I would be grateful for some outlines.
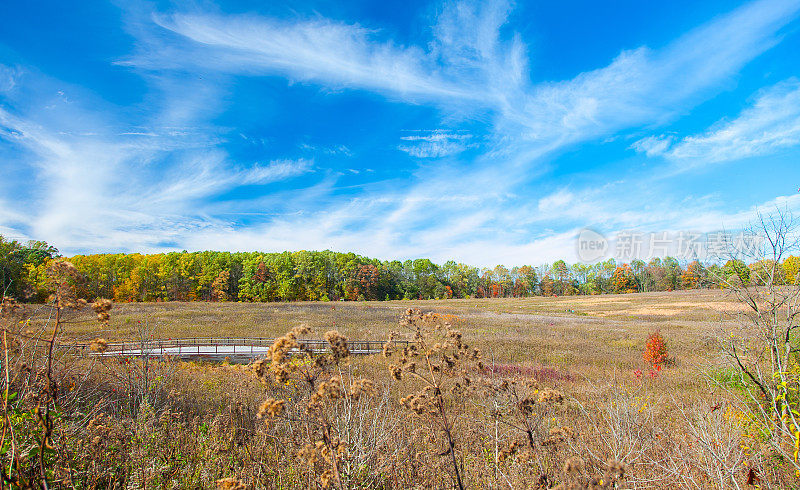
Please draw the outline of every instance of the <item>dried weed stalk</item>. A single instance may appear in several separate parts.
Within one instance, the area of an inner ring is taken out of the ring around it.
[[[399,321],[400,327],[413,333],[413,342],[402,349],[395,364],[390,364],[390,372],[397,381],[406,378],[412,381],[415,389],[400,400],[400,404],[428,426],[435,436],[440,432],[446,445],[438,454],[450,460],[453,479],[459,490],[464,488],[463,469],[456,454],[458,450],[455,437],[455,419],[458,412],[452,408],[463,401],[468,393],[474,389],[471,377],[476,368],[482,369],[480,351],[463,342],[461,333],[439,315],[431,312],[423,314],[419,309],[408,309]],[[393,355],[392,338],[384,347],[384,355],[389,356]]]
[[[329,331],[324,334],[328,349],[323,353],[314,351],[299,338],[311,332],[308,326],[302,324],[275,341],[269,350],[268,357],[253,364],[254,373],[270,390],[276,387],[293,388],[288,391],[294,395],[283,398],[269,397],[259,406],[258,416],[269,424],[281,419],[286,422],[286,432],[275,436],[283,438],[284,443],[297,447],[296,455],[315,476],[316,483],[323,488],[344,488],[348,486],[348,481],[358,475],[343,474],[343,463],[350,459],[349,442],[345,439],[335,418],[335,409],[343,403],[355,401],[363,397],[371,397],[375,391],[373,382],[368,379],[343,379],[342,367],[348,363],[350,354],[346,338],[336,331]]]

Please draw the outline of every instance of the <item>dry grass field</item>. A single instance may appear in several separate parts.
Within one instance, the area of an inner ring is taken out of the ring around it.
[[[99,326],[87,309],[64,322],[60,341],[136,340],[145,329],[155,338],[212,337],[280,337],[304,323],[312,332],[294,331],[306,338],[320,338],[332,329],[352,340],[386,340],[397,330],[401,339],[413,339],[410,329],[397,324],[410,307],[437,314],[411,321],[447,326],[427,330],[424,348],[434,363],[418,352],[353,357],[342,362],[336,355],[321,361],[272,357],[267,364],[239,365],[224,363],[58,358],[58,386],[71,386],[61,407],[72,406],[72,415],[62,422],[57,478],[82,480],[88,489],[137,485],[182,488],[743,488],[750,482],[782,489],[799,481],[787,465],[759,445],[758,427],[747,416],[717,342],[744,308],[721,290],[572,297],[422,301],[309,303],[131,303],[114,305],[108,325]],[[648,335],[657,330],[667,342],[670,361],[655,373],[642,357]],[[47,309],[36,307],[27,321],[32,331],[45,325]],[[470,352],[476,346],[483,353],[479,362]],[[291,345],[295,333],[275,345]],[[337,337],[325,336],[335,346]]]
[[[717,350],[712,341],[720,328],[744,308],[721,290],[693,290],[687,291],[591,296],[372,302],[224,303],[123,303],[115,305],[109,327],[101,330],[91,322],[69,325],[65,332],[67,338],[86,340],[100,336],[110,340],[137,339],[138,321],[149,322],[156,338],[209,337],[278,337],[299,324],[306,323],[320,336],[325,330],[336,329],[348,338],[362,340],[386,340],[391,331],[396,331],[398,319],[406,308],[413,307],[449,316],[468,339],[483,350],[486,361],[554,366],[582,376],[611,375],[616,371],[628,372],[642,366],[641,354],[648,334],[659,329],[667,340],[671,355],[683,368],[677,371],[684,373],[690,368],[704,367],[715,358]]]

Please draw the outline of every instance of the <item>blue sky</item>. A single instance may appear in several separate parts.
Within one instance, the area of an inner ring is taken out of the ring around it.
[[[611,235],[622,230],[703,232],[740,227],[759,209],[800,208],[800,1],[600,2],[570,0],[561,2],[175,2],[4,2],[0,7],[0,235],[48,240],[66,253],[122,251],[217,250],[339,250],[388,259],[425,257],[484,265],[538,264],[561,258],[575,260],[575,238],[584,226]]]

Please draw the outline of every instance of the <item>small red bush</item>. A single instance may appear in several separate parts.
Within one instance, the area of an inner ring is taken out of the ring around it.
[[[666,342],[659,332],[657,331],[649,334],[643,356],[644,361],[653,366],[653,368],[659,368],[667,362],[668,358],[668,352]]]

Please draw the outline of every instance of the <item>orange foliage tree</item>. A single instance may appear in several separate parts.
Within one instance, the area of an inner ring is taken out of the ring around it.
[[[636,292],[637,288],[635,276],[631,267],[627,264],[622,265],[617,267],[614,272],[612,278],[612,285],[615,292]]]
[[[706,275],[706,271],[702,264],[696,260],[689,264],[681,276],[681,280],[684,288],[691,289],[696,289],[702,286]]]

